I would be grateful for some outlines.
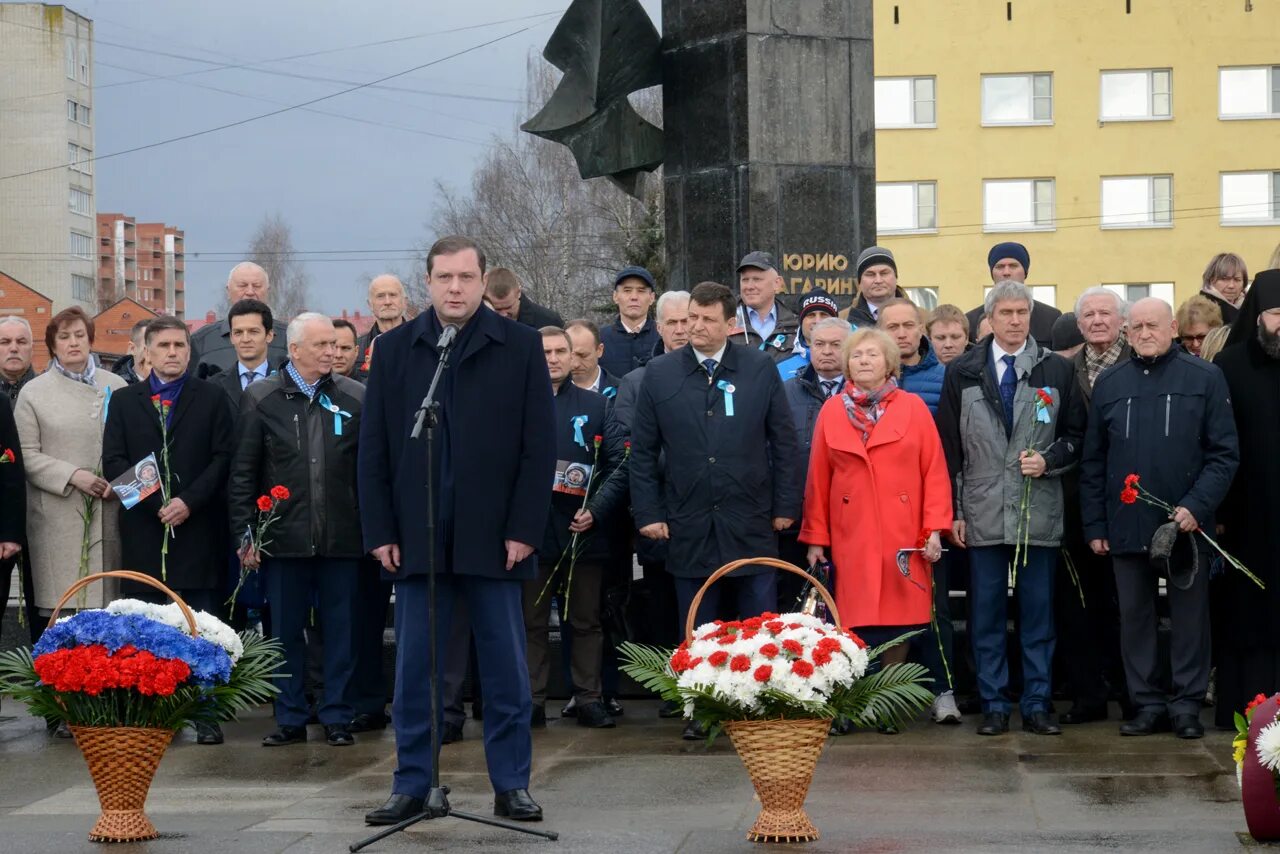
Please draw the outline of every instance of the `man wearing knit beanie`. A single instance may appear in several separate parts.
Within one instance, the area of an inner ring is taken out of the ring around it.
[[[880,306],[895,298],[906,298],[906,293],[898,286],[896,261],[891,251],[881,246],[872,246],[865,249],[859,254],[856,267],[857,275],[858,298],[842,316],[856,327],[875,326]]]
[[[1025,284],[1031,263],[1028,249],[1021,243],[1010,241],[996,244],[988,251],[987,264],[992,283],[1011,279]],[[1030,335],[1038,342],[1048,346],[1052,338],[1053,324],[1063,314],[1056,307],[1034,300],[1030,320]],[[969,321],[971,340],[976,342],[978,329],[984,314],[984,306],[980,305],[966,314]]]

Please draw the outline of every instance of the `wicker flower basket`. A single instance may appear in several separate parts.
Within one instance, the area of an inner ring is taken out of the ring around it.
[[[818,759],[827,740],[831,719],[780,719],[776,720],[747,720],[726,722],[725,728],[749,775],[762,806],[760,813],[747,835],[748,840],[755,842],[796,843],[818,840],[821,834],[805,812],[804,805]],[[698,608],[704,593],[714,583],[738,568],[749,565],[766,565],[802,576],[814,585],[829,609],[833,622],[839,626],[838,610],[829,592],[812,576],[792,564],[771,557],[735,561],[722,567],[709,577],[692,601],[686,622],[686,639],[692,644]]]
[[[96,842],[127,842],[158,838],[159,833],[144,812],[145,802],[157,767],[174,734],[172,730],[151,728],[71,726],[70,730],[86,762],[97,793],[102,811],[89,834],[89,840]],[[164,584],[144,574],[123,570],[98,573],[81,578],[65,592],[53,610],[49,625],[56,623],[61,608],[82,588],[95,581],[111,577],[127,579],[155,587],[170,597],[184,614],[191,634],[197,636],[195,617],[182,599]]]

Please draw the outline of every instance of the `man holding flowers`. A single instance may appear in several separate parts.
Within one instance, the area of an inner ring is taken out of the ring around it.
[[[1050,714],[1051,668],[1055,642],[1053,615],[1054,572],[1063,532],[1063,491],[1060,477],[1078,461],[1086,413],[1069,363],[1029,336],[1033,303],[1029,288],[1016,280],[999,281],[986,296],[985,311],[993,332],[948,365],[937,420],[953,483],[955,509],[952,538],[957,547],[969,549],[971,569],[970,629],[984,717],[977,734],[991,736],[1007,732],[1012,703],[1007,691],[1006,621],[1009,582],[1017,588],[1024,682],[1020,705],[1024,729],[1044,736],[1062,732]]]
[[[1228,492],[1240,458],[1228,385],[1219,367],[1191,356],[1173,342],[1179,330],[1170,305],[1157,298],[1138,300],[1130,309],[1128,339],[1134,354],[1102,373],[1094,385],[1082,466],[1080,489],[1085,537],[1095,555],[1111,555],[1116,579],[1121,625],[1121,651],[1130,697],[1139,714],[1119,727],[1122,735],[1143,736],[1171,727],[1179,738],[1201,738],[1199,714],[1208,684],[1210,665],[1208,546],[1196,530],[1214,531],[1214,513]],[[1157,641],[1157,578],[1165,575],[1172,626],[1170,646],[1172,693],[1163,691]],[[1171,512],[1138,498],[1145,494],[1172,506]]]

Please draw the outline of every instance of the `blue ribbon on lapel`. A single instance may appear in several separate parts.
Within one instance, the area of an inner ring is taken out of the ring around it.
[[[332,403],[326,393],[319,393],[318,398],[320,405],[334,415],[334,432],[335,436],[343,436],[343,429],[342,418],[351,418],[351,413],[341,409],[337,405]]]
[[[733,396],[736,389],[732,384],[727,381],[722,379],[717,382],[717,388],[723,392],[724,396],[724,408],[726,417],[734,417],[734,407]]]
[[[577,415],[572,417],[571,421],[574,431],[574,442],[587,450],[587,446],[582,431],[583,426],[587,423],[589,419],[587,415]]]

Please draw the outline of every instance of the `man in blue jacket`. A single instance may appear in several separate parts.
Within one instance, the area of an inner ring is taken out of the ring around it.
[[[545,534],[555,467],[554,406],[539,333],[483,307],[485,256],[476,242],[462,236],[439,239],[426,258],[431,309],[380,336],[367,387],[359,450],[360,512],[365,544],[395,583],[396,685],[393,707],[398,763],[389,800],[365,817],[369,824],[393,824],[421,812],[431,785],[433,759],[428,679],[440,677],[429,672],[428,611],[436,609],[438,665],[443,660],[455,601],[464,601],[472,623],[485,701],[484,726],[487,765],[495,796],[494,814],[519,820],[542,820],[542,811],[527,792],[531,762],[531,703],[523,627],[522,583],[534,577],[538,564],[533,550]],[[433,448],[410,437],[419,403],[423,400],[439,359],[438,343],[446,324],[460,328],[437,392],[442,417]],[[427,452],[433,454],[437,539],[427,539]],[[435,549],[437,602],[430,602],[427,584],[431,549]]]
[[[647,363],[659,341],[657,327],[648,314],[656,299],[656,283],[651,273],[643,267],[629,266],[619,271],[615,277],[613,299],[620,312],[614,322],[599,329],[599,338],[604,348],[599,365],[612,376],[619,378]]]
[[[1121,650],[1130,696],[1139,714],[1119,727],[1122,735],[1143,736],[1171,727],[1179,738],[1203,737],[1199,715],[1209,680],[1210,658],[1208,556],[1195,530],[1214,531],[1214,514],[1230,488],[1239,460],[1237,435],[1227,382],[1218,366],[1190,355],[1173,342],[1178,332],[1171,307],[1158,298],[1146,298],[1130,307],[1128,337],[1134,355],[1103,372],[1094,385],[1081,469],[1080,491],[1085,537],[1095,555],[1112,555],[1121,617]],[[1159,672],[1156,602],[1158,576],[1166,574],[1171,623],[1170,653],[1172,693],[1165,694]],[[1175,507],[1173,515],[1136,498],[1129,476],[1137,475],[1139,489]],[[1160,548],[1160,541],[1172,533],[1171,518],[1182,548]]]
[[[945,369],[932,350],[929,339],[925,335],[925,320],[923,311],[914,303],[907,299],[895,298],[883,304],[879,309],[877,325],[891,336],[899,347],[901,362],[901,388],[922,398],[932,413],[936,414],[941,394]]]

